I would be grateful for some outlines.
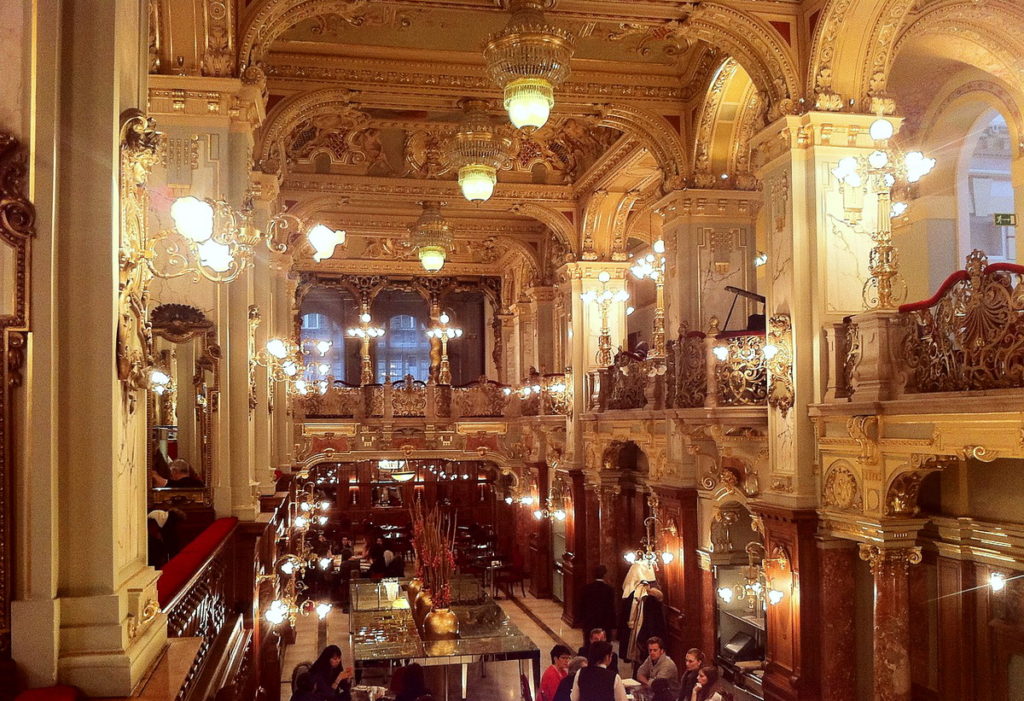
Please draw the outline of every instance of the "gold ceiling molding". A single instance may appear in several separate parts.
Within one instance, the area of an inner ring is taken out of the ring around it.
[[[636,138],[630,137],[625,139],[621,139],[603,154],[583,176],[573,184],[574,195],[578,198],[587,195],[596,189],[608,188],[615,175],[629,165],[635,163],[638,159],[647,154],[646,150]]]
[[[329,88],[301,95],[285,101],[274,108],[268,116],[267,123],[261,134],[259,147],[257,151],[256,164],[263,172],[281,172],[286,154],[285,138],[297,127],[310,120],[323,116],[328,116],[346,125],[353,131],[369,127],[370,116],[351,103],[353,93],[348,89]]]
[[[360,90],[366,105],[407,109],[449,106],[452,98],[466,96],[498,100],[502,95],[480,67],[448,63],[442,60],[431,62],[391,59],[276,53],[269,57],[264,69],[276,88],[302,89],[311,83],[344,85]],[[578,114],[579,106],[612,99],[676,106],[686,96],[677,76],[654,73],[574,70],[572,77],[558,89],[561,105],[554,113]]]
[[[663,116],[625,105],[610,105],[603,108],[600,124],[616,128],[639,139],[654,157],[664,176],[664,189],[678,189],[683,186],[686,173],[690,170],[686,149],[681,136]]]
[[[535,201],[524,201],[513,204],[509,209],[512,213],[532,217],[545,225],[558,242],[570,253],[578,250],[576,230],[571,220],[561,211]]]
[[[345,175],[297,174],[286,175],[281,186],[282,196],[286,199],[301,199],[308,193],[337,194],[348,196],[353,202],[360,201],[366,202],[397,201],[405,203],[428,199],[457,201],[462,198],[456,181],[428,180]],[[523,201],[543,202],[557,205],[574,203],[572,187],[559,185],[537,185],[526,183],[504,183],[488,201],[478,206],[482,210],[507,211],[507,203]]]
[[[802,90],[801,74],[792,48],[788,46],[775,29],[764,20],[720,3],[704,3],[688,22],[697,38],[724,49],[736,59],[767,98],[769,119],[773,120],[780,116],[798,111]]]

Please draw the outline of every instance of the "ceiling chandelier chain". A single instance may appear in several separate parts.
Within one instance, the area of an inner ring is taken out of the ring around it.
[[[514,127],[531,130],[539,128],[545,124],[554,103],[553,90],[568,78],[570,71],[570,61],[574,52],[576,37],[572,32],[548,23],[543,12],[544,0],[510,0],[511,16],[506,26],[488,39],[484,51],[489,76],[503,90],[505,108]]]

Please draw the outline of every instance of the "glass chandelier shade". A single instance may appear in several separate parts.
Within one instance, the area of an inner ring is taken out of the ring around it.
[[[571,60],[575,46],[575,37],[571,32],[547,23],[543,13],[543,0],[511,0],[512,17],[504,28],[490,37],[485,46],[484,53],[490,78],[504,91],[504,105],[514,126],[530,130],[539,128],[545,124],[554,102],[553,90],[568,78]]]
[[[475,99],[466,99],[460,102],[464,115],[457,129],[448,142],[449,159],[458,170],[458,181],[465,199],[474,202],[486,201],[492,195],[497,179],[497,171],[508,158],[512,140],[505,130],[491,123],[485,110],[486,102]]]
[[[334,230],[323,224],[317,224],[311,228],[307,234],[307,239],[314,250],[313,259],[316,262],[320,262],[325,259],[332,257],[337,246],[345,243],[347,233],[343,230]]]
[[[412,245],[417,251],[423,268],[429,272],[437,272],[443,267],[453,244],[452,229],[450,224],[440,213],[441,203],[436,201],[427,201],[422,203],[423,211],[418,220],[410,228]]]
[[[171,205],[170,211],[174,232],[182,238],[178,241],[161,235],[155,242],[154,258],[159,262],[154,265],[154,275],[165,278],[173,278],[192,272],[197,279],[201,276],[215,282],[231,282],[252,263],[255,247],[262,238],[261,232],[253,225],[247,213],[237,211],[225,201],[202,199],[190,195],[177,198]]]

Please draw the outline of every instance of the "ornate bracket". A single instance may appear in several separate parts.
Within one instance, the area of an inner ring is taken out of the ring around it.
[[[784,418],[792,407],[794,401],[792,329],[790,316],[785,313],[771,316],[769,322],[766,343],[763,351],[765,356],[768,373],[768,405],[778,409]]]

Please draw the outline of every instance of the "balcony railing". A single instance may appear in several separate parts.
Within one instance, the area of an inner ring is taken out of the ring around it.
[[[590,373],[590,411],[597,412],[620,410],[674,408],[679,409],[722,406],[766,407],[768,390],[767,365],[764,355],[765,336],[763,331],[734,331],[708,336],[700,332],[687,332],[668,344],[668,354],[664,360],[638,357],[630,353],[619,353],[613,366]]]
[[[988,264],[985,254],[976,250],[967,259],[966,269],[952,274],[930,299],[901,306],[897,312],[873,312],[850,317],[834,328],[830,368],[830,390],[826,400],[878,400],[936,393],[1024,388],[1024,266],[1006,263]]]
[[[571,411],[571,378],[564,374],[537,375],[525,379],[517,388],[483,378],[463,386],[428,384],[409,377],[392,383],[368,385],[357,387],[336,381],[324,394],[298,398],[296,406],[308,419],[375,419],[414,418],[437,419],[502,418],[529,416],[566,415]]]

